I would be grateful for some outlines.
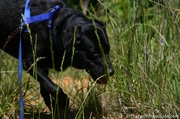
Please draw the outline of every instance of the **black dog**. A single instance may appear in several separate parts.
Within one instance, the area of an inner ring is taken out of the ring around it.
[[[40,91],[43,98],[47,106],[51,109],[51,107],[55,108],[57,103],[59,109],[63,111],[68,104],[68,99],[66,94],[57,85],[52,82],[48,76],[48,68],[54,68],[57,70],[63,70],[70,66],[81,69],[85,69],[91,76],[95,80],[99,83],[103,84],[107,83],[108,77],[113,74],[114,70],[112,65],[109,59],[109,55],[110,47],[104,26],[101,22],[90,20],[88,19],[80,13],[72,9],[67,7],[61,2],[57,0],[32,0],[29,4],[32,13],[31,16],[40,14],[45,13],[53,9],[55,5],[59,5],[61,8],[55,12],[52,21],[52,29],[50,30],[48,27],[48,21],[38,22],[39,23],[30,24],[31,34],[27,33],[23,33],[23,65],[24,69],[28,71],[32,76],[37,77],[37,79],[40,84]],[[22,18],[20,14],[24,12],[25,2],[24,0],[0,0],[0,48],[4,51],[16,58],[18,57],[19,37],[19,29],[20,21]],[[37,58],[42,58],[37,63],[37,67],[34,71],[33,64]],[[35,70],[37,74],[36,76],[33,75]],[[51,30],[53,35],[49,35]]]

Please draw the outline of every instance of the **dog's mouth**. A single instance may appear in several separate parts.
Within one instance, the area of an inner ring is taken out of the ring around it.
[[[102,84],[107,84],[107,83],[109,79],[107,75],[106,74],[101,76],[97,78],[96,79],[97,83]]]
[[[108,81],[110,76],[114,73],[113,72],[108,74],[109,73],[107,73],[100,75],[99,75],[93,71],[91,71],[87,70],[88,74],[89,73],[93,80],[100,84],[107,84]]]

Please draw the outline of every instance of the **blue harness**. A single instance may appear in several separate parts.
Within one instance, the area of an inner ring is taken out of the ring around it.
[[[31,15],[30,8],[29,4],[30,0],[26,0],[25,10],[24,12],[24,16],[21,21],[20,30],[20,38],[19,47],[18,64],[18,77],[20,88],[20,114],[19,118],[22,119],[24,119],[24,103],[22,93],[22,89],[21,91],[22,85],[22,72],[23,68],[22,63],[22,36],[23,32],[27,32],[27,30],[23,30],[23,26],[27,25],[28,24],[36,23],[38,22],[45,21],[49,20],[49,24],[48,26],[51,31],[52,23],[52,18],[55,12],[60,9],[60,6],[56,5],[50,12],[38,15],[32,16]]]
[[[50,22],[50,26],[51,24],[52,18],[55,12],[59,9],[60,9],[60,6],[58,5],[55,6],[50,12],[38,15],[32,16],[31,15],[29,4],[30,0],[26,0],[26,4],[24,13],[24,17],[21,22],[22,23],[21,26],[23,26],[27,24],[30,24],[38,22],[45,21],[49,20]]]

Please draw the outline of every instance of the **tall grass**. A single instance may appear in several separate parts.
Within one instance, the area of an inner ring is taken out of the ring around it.
[[[111,55],[110,53],[111,60],[115,69],[115,73],[111,78],[109,82],[106,86],[98,85],[93,82],[90,84],[89,91],[84,95],[78,94],[73,96],[71,100],[71,106],[77,105],[79,109],[78,114],[74,117],[78,118],[85,118],[87,110],[89,114],[89,118],[97,118],[101,117],[112,118],[141,118],[179,118],[180,110],[180,34],[180,2],[177,0],[168,1],[154,0],[142,0],[138,1],[134,0],[111,0],[100,1],[98,0],[102,7],[94,16],[101,15],[98,19],[105,21],[111,46]],[[3,54],[0,53],[0,106],[0,117],[7,116],[9,112],[14,112],[9,115],[14,115],[18,109],[18,90],[18,84],[16,79],[17,75],[17,66],[16,61]],[[70,75],[74,78],[82,79],[85,72],[72,69],[68,69],[64,75]],[[26,79],[25,86],[26,87],[24,93],[29,88],[34,91],[39,87],[36,85],[27,86],[29,80]],[[53,72],[50,77],[56,78],[60,78],[63,76]],[[37,109],[43,109],[42,100],[39,107],[38,105]],[[25,99],[29,99],[27,93],[25,93]],[[29,110],[35,110],[32,106]],[[32,98],[35,100],[36,95]]]
[[[116,71],[115,75],[108,85],[108,91],[112,93],[113,92],[118,94],[119,104],[119,112],[128,115],[132,114],[143,115],[147,114],[148,115],[176,115],[176,116],[180,113],[179,102],[180,86],[179,88],[180,78],[180,51],[180,33],[179,24],[180,16],[179,2],[175,0],[176,1],[163,1],[163,3],[159,3],[156,1],[134,1],[127,0],[125,1],[115,1],[110,3],[112,4],[107,3],[107,9],[109,9],[109,12],[107,12],[108,22],[108,27],[112,29],[110,37],[112,45],[112,58]]]

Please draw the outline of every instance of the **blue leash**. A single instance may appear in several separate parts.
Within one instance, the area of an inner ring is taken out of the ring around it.
[[[60,6],[56,5],[50,12],[34,16],[31,17],[30,7],[29,4],[30,0],[26,0],[26,3],[24,13],[24,17],[21,21],[20,30],[20,35],[19,48],[18,63],[18,79],[20,87],[20,113],[19,117],[20,119],[24,119],[24,103],[22,93],[22,69],[23,71],[22,62],[22,38],[23,30],[23,26],[27,24],[30,24],[43,21],[49,20],[49,26],[47,27],[51,28],[51,24],[53,15],[59,8],[60,10]]]
[[[22,37],[21,39],[22,33],[22,28],[20,28],[21,32],[20,30],[20,36],[19,49],[18,64],[18,77],[20,88],[20,119],[24,119],[24,103],[22,93],[22,68],[23,70],[22,65],[22,39],[21,41]]]
[[[20,31],[20,35],[19,48],[18,63],[18,79],[20,87],[20,113],[19,117],[20,119],[24,119],[24,102],[22,94],[22,69],[23,71],[22,62],[22,37],[23,25],[24,25],[21,19]],[[28,5],[30,1],[31,0],[27,0],[26,2],[24,14],[25,18],[28,17],[30,17],[30,9]]]

